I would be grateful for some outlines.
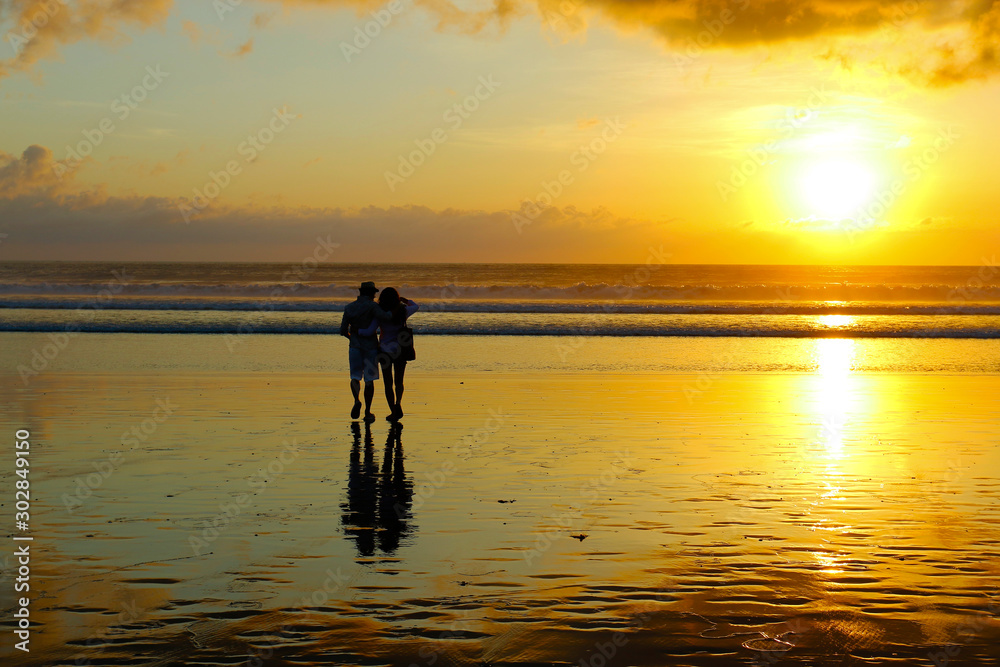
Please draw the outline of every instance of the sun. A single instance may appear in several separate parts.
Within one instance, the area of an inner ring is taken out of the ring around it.
[[[800,197],[810,216],[837,221],[854,217],[871,199],[875,195],[879,180],[874,169],[861,160],[846,157],[816,159],[807,163],[798,177],[797,187]]]

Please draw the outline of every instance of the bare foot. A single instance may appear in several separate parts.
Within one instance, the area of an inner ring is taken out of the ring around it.
[[[360,416],[362,405],[361,401],[356,401],[352,409],[351,414],[351,419],[358,419]]]
[[[371,423],[375,421],[376,419],[375,415],[370,412],[369,412],[365,414],[364,418],[364,422],[367,423]]]

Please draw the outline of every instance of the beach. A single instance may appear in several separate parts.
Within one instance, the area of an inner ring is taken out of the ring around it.
[[[0,194],[0,667],[1000,667],[1000,233],[996,166],[1000,148],[1000,0],[536,0],[211,0],[0,0]]]
[[[374,425],[351,424],[344,340],[329,336],[244,336],[230,353],[220,335],[79,334],[39,373],[24,380],[12,371],[47,339],[36,333],[2,333],[4,430],[30,430],[32,465],[32,653],[13,655],[16,665],[106,664],[461,665],[999,664],[1000,606],[996,493],[1000,490],[995,352],[991,341],[778,340],[427,336],[418,341],[418,359],[408,370],[402,430],[392,429],[377,386]],[[10,560],[4,562],[3,607],[13,608]],[[3,521],[12,526],[12,501],[3,499]],[[13,473],[5,467],[3,487],[12,489]]]

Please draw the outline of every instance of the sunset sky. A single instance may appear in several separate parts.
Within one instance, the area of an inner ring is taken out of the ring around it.
[[[661,246],[678,263],[980,264],[1000,250],[996,156],[1000,154],[1000,4],[982,0],[748,0],[546,0],[341,2],[274,0],[0,0],[0,259],[204,260],[296,260],[311,253],[319,237],[341,244],[331,261],[640,262]]]

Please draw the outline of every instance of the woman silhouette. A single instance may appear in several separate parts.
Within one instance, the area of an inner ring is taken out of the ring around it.
[[[374,320],[369,328],[361,331],[361,335],[373,335],[377,329],[379,333],[379,353],[378,357],[383,377],[385,393],[390,412],[386,419],[392,422],[398,421],[403,415],[401,401],[404,389],[404,378],[407,361],[405,357],[405,341],[401,342],[401,334],[409,317],[419,310],[419,305],[410,300],[400,297],[396,288],[389,287],[381,291],[378,301],[380,308],[392,315],[392,320],[384,321]]]

